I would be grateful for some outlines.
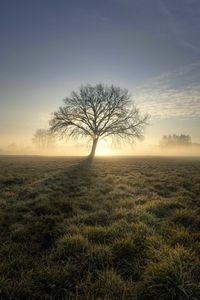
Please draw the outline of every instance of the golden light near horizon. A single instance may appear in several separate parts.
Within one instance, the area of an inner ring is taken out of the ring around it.
[[[112,149],[111,150],[111,146],[110,144],[107,140],[101,139],[103,140],[99,140],[99,141],[96,152],[96,156],[107,156],[114,155],[114,153]]]

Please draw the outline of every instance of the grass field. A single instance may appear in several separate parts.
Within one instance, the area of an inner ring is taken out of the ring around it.
[[[0,276],[0,299],[86,299],[90,300],[133,299],[170,299],[200,299],[200,159],[190,158],[131,157],[115,158],[97,158],[91,167],[81,162],[82,158],[8,157],[1,156],[0,161]]]

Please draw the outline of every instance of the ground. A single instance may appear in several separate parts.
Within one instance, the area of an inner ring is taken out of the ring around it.
[[[82,300],[141,299],[146,300],[151,299],[200,299],[200,159],[190,158],[130,157],[112,158],[96,158],[92,166],[88,166],[81,158],[15,157],[1,156],[0,161],[0,275],[0,299],[73,299]]]

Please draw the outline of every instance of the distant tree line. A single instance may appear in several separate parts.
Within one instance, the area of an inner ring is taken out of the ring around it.
[[[35,146],[39,151],[44,150],[48,150],[54,146],[55,144],[55,140],[53,136],[52,135],[49,130],[43,129],[38,129],[35,133],[33,137],[32,141]]]
[[[191,137],[192,136],[183,134],[179,135],[173,134],[174,135],[169,134],[171,135],[164,135],[161,140],[160,142],[160,146],[164,147],[181,146],[185,146],[192,145],[192,142]]]

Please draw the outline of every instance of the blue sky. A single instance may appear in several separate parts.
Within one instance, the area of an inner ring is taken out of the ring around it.
[[[152,113],[151,126],[147,129],[146,139],[156,142],[163,134],[174,133],[190,133],[195,141],[200,142],[199,126],[200,122],[200,91],[199,87],[200,77],[200,0],[88,0],[82,1],[56,0],[0,0],[0,126],[1,144],[12,142],[19,142],[30,143],[31,137],[36,129],[40,127],[47,127],[49,114],[61,104],[63,98],[69,94],[71,90],[76,89],[82,84],[89,83],[94,84],[100,82],[119,85],[130,90],[136,103],[144,111]]]

